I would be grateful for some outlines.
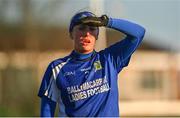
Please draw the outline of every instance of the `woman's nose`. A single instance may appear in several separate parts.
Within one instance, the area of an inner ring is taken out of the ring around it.
[[[88,31],[87,30],[86,35],[90,35],[90,32]]]
[[[90,32],[89,31],[85,31],[82,33],[86,36],[90,35]]]

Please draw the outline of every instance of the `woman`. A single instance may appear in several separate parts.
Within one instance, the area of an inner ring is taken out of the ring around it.
[[[137,48],[141,42],[143,38],[145,33],[145,29],[139,25],[125,20],[119,19],[110,18],[105,15],[98,17],[94,14],[88,11],[85,11],[75,14],[72,18],[69,28],[70,37],[74,43],[74,49],[71,54],[63,58],[60,58],[51,62],[48,67],[43,78],[41,86],[38,94],[41,98],[41,116],[54,116],[55,109],[56,107],[56,102],[60,108],[59,111],[59,116],[63,116],[78,117],[78,116],[85,117],[119,117],[118,98],[118,74],[123,68],[127,66],[133,53]],[[96,41],[98,39],[99,29],[102,26],[109,28],[114,29],[125,34],[127,36],[121,41],[117,42],[111,46],[103,50],[96,52],[94,49]]]

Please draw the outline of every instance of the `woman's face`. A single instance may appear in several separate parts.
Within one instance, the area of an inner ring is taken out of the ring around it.
[[[94,49],[96,40],[98,37],[99,30],[98,27],[95,27],[81,24],[79,25],[74,26],[74,27],[70,35],[71,35],[71,37],[74,41],[74,50],[80,53],[86,54],[92,52]]]

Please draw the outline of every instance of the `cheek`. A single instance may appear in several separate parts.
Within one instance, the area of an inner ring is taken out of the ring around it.
[[[74,39],[75,39],[81,36],[82,34],[82,33],[74,29],[71,33],[71,38]]]
[[[76,32],[75,35],[74,35],[76,39],[81,39],[79,38],[83,36],[83,33],[79,32]]]
[[[96,39],[97,40],[99,34],[99,30],[95,32],[93,32],[93,35]]]

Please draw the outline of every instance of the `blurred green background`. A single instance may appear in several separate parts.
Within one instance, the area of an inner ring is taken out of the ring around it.
[[[79,11],[88,10],[95,12],[97,15],[106,14],[111,17],[128,19],[128,20],[136,22],[142,25],[146,28],[146,34],[142,44],[132,58],[128,68],[124,69],[120,75],[119,84],[120,96],[119,94],[121,116],[127,117],[160,116],[180,116],[180,45],[180,0],[120,0],[39,0],[0,0],[0,116],[39,116],[39,112],[40,100],[37,95],[41,80],[48,63],[57,58],[67,55],[73,49],[72,42],[69,37],[68,28],[71,17]],[[102,29],[102,35],[98,41],[97,46],[97,50],[104,48],[114,43],[125,36],[124,35],[116,31],[108,29]]]

